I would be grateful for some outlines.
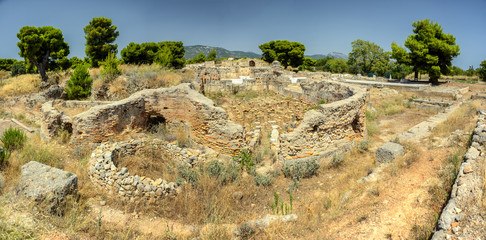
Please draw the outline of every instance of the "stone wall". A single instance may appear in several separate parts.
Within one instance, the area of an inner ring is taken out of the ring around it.
[[[319,105],[318,109],[307,111],[302,122],[292,132],[280,135],[280,154],[279,158],[282,160],[287,159],[303,158],[315,155],[321,155],[332,141],[346,139],[351,140],[357,137],[361,137],[366,134],[365,129],[365,122],[366,100],[367,93],[365,89],[352,86],[343,86],[341,87],[349,89],[345,92],[351,96],[338,101]],[[326,87],[326,84],[315,83],[314,86],[308,85],[307,96],[319,96],[319,92],[323,91],[322,87]]]
[[[442,212],[438,221],[437,227],[431,239],[435,240],[450,239],[481,239],[477,236],[486,236],[486,226],[484,220],[486,216],[483,205],[483,195],[485,162],[486,126],[486,111],[480,109],[476,127],[473,132],[472,143],[465,155],[454,184],[451,191],[449,200]]]
[[[47,141],[49,141],[56,137],[60,131],[66,131],[72,134],[72,119],[63,112],[56,108],[57,104],[68,108],[86,108],[103,104],[106,104],[110,102],[94,101],[84,101],[72,100],[70,101],[56,100],[46,102],[41,106],[42,120],[41,129],[40,133],[42,138]]]
[[[192,139],[196,142],[212,148],[217,151],[229,154],[236,154],[241,148],[246,148],[245,135],[242,126],[227,120],[227,113],[221,108],[215,107],[213,101],[205,97],[190,87],[190,84],[182,84],[174,87],[163,89],[150,89],[139,91],[126,99],[104,105],[96,106],[85,112],[73,117],[73,134],[71,138],[71,144],[99,143],[126,130],[139,130],[148,129],[151,125],[163,123],[184,123],[189,127]]]
[[[117,159],[126,155],[133,155],[146,143],[142,140],[135,140],[137,141],[121,142],[106,144],[102,144],[95,149],[90,158],[88,171],[90,179],[96,184],[113,193],[120,195],[126,200],[130,200],[136,198],[161,198],[167,195],[175,192],[178,186],[175,182],[168,182],[160,178],[154,180],[144,176],[135,175],[131,175],[128,169],[124,167],[120,168],[117,163]],[[174,149],[176,146],[160,141],[154,143],[166,145],[168,149]]]

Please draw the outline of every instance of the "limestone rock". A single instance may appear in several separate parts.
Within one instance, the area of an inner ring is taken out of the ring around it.
[[[404,147],[399,144],[391,142],[387,142],[377,149],[376,154],[376,162],[379,163],[388,163],[393,161],[399,156],[403,155],[404,151]]]
[[[468,159],[476,159],[479,155],[479,151],[475,148],[474,147],[470,147],[466,154],[465,153],[465,158]]]
[[[46,209],[52,213],[56,213],[64,203],[64,198],[68,195],[77,192],[78,185],[77,184],[78,179],[76,175],[72,173],[45,165],[35,161],[32,161],[22,166],[21,171],[21,175],[18,184],[18,189],[20,193],[48,208]]]

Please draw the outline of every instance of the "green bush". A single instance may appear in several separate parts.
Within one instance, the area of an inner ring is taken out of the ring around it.
[[[309,158],[309,159],[305,159],[291,160],[287,161],[283,164],[282,169],[283,172],[285,177],[292,177],[293,179],[300,180],[300,179],[310,177],[316,174],[318,169],[320,166],[316,158]]]
[[[234,163],[230,163],[226,165],[222,163],[217,160],[213,160],[207,165],[206,170],[207,174],[213,177],[215,177],[219,179],[222,185],[232,182],[236,180],[239,174],[239,167],[238,165]]]
[[[26,68],[24,64],[22,63],[14,63],[12,66],[11,70],[11,74],[12,78],[14,76],[21,75],[26,73]]]
[[[293,208],[293,195],[291,194],[289,194],[289,204],[288,204],[284,202],[280,201],[280,197],[278,193],[274,192],[274,201],[271,205],[271,207],[273,214],[279,215],[285,215],[292,214]]]
[[[256,174],[256,176],[254,178],[255,183],[257,186],[261,186],[265,187],[271,185],[273,183],[273,179],[271,175],[266,175]]]
[[[195,186],[197,186],[200,176],[199,172],[192,168],[187,165],[179,165],[178,168],[179,174],[188,182],[192,185]]]
[[[233,160],[239,163],[242,169],[244,168],[246,169],[248,173],[252,173],[254,170],[256,164],[253,157],[250,154],[247,150],[242,150]]]
[[[360,142],[358,146],[358,151],[362,153],[366,152],[369,148],[370,142],[370,140],[371,139],[367,138],[361,141]]]
[[[116,57],[114,53],[110,53],[105,60],[106,61],[101,62],[102,70],[101,68],[100,74],[104,82],[110,82],[115,79],[115,78],[121,74],[121,70],[119,68],[119,61]]]
[[[82,99],[86,98],[90,96],[93,81],[90,77],[87,65],[83,64],[77,66],[73,74],[67,82],[68,89],[67,87],[66,91],[68,99],[73,100],[78,99]]]
[[[345,158],[345,154],[343,153],[335,153],[331,161],[329,162],[328,167],[331,168],[336,168],[338,167],[344,162]]]
[[[27,138],[23,131],[15,128],[9,127],[3,134],[0,140],[3,144],[3,147],[10,151],[21,149],[24,145],[27,139]]]

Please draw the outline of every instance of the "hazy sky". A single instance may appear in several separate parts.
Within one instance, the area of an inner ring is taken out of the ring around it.
[[[223,47],[229,50],[251,51],[261,53],[258,46],[262,43],[272,40],[286,40],[302,42],[306,47],[306,54],[326,54],[333,51],[348,54],[351,49],[351,42],[358,39],[374,42],[386,50],[391,50],[390,44],[394,41],[402,45],[408,35],[412,34],[412,22],[428,18],[442,25],[444,32],[453,34],[462,53],[452,63],[466,70],[471,64],[476,68],[482,60],[486,60],[486,0],[410,0],[406,1],[390,0],[377,1],[353,0],[314,1],[308,0],[208,0],[139,0],[135,1],[81,0],[75,1],[63,0],[0,0],[0,58],[19,58],[16,35],[21,27],[26,25],[35,26],[50,25],[61,29],[72,53],[68,56],[84,57],[85,42],[83,29],[93,17],[104,16],[112,19],[121,34],[116,41],[119,51],[131,42],[183,41],[185,45],[203,45]]]

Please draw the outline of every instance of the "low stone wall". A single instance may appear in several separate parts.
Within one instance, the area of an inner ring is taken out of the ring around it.
[[[486,214],[482,208],[484,179],[483,177],[485,160],[486,130],[486,112],[483,110],[479,110],[479,116],[476,127],[474,130],[471,147],[468,150],[460,167],[458,175],[452,189],[448,203],[441,213],[436,230],[432,237],[433,240],[452,239],[479,239],[478,236],[486,236],[486,230],[484,220]]]
[[[41,136],[44,140],[49,141],[56,137],[59,131],[65,130],[72,134],[72,119],[61,111],[56,108],[56,105],[60,105],[67,108],[84,108],[96,106],[109,103],[111,102],[95,101],[84,101],[72,100],[68,101],[60,100],[52,100],[44,103],[41,107],[42,118],[41,131],[40,130]]]
[[[294,131],[280,136],[280,154],[279,158],[282,160],[287,159],[303,158],[321,154],[326,150],[327,146],[335,140],[347,139],[351,140],[356,136],[361,137],[366,134],[365,130],[366,90],[356,87],[350,86],[346,86],[349,91],[348,94],[353,96],[327,104],[320,104],[317,110],[311,110],[306,113],[302,122]],[[315,83],[313,88],[312,85],[307,86],[309,90],[312,89],[316,92],[315,96],[319,96],[320,89],[326,84]],[[306,93],[311,97],[315,94]]]
[[[247,147],[245,140],[245,135],[242,126],[229,121],[226,112],[221,108],[215,107],[213,101],[191,88],[190,84],[182,84],[171,88],[142,90],[123,100],[104,105],[96,106],[85,112],[73,117],[73,133],[71,140],[72,145],[87,143],[101,143],[106,139],[127,130],[148,129],[151,125],[169,123],[184,123],[189,127],[192,139],[196,142],[202,144],[220,152],[231,154],[236,154],[242,149]]]
[[[126,200],[138,198],[161,198],[167,195],[175,192],[178,187],[176,183],[167,181],[159,178],[154,180],[144,176],[135,175],[131,175],[128,169],[124,167],[120,168],[117,165],[118,158],[127,155],[133,155],[147,142],[143,140],[135,140],[137,141],[121,142],[106,144],[104,143],[97,147],[90,157],[88,170],[90,178],[95,184],[101,186],[110,192],[118,194]],[[167,146],[167,150],[173,150],[178,147],[162,141],[156,141],[151,144]],[[189,164],[188,160],[193,161],[193,159],[185,159],[179,158],[180,163],[185,162]],[[173,156],[179,155],[174,153]]]

